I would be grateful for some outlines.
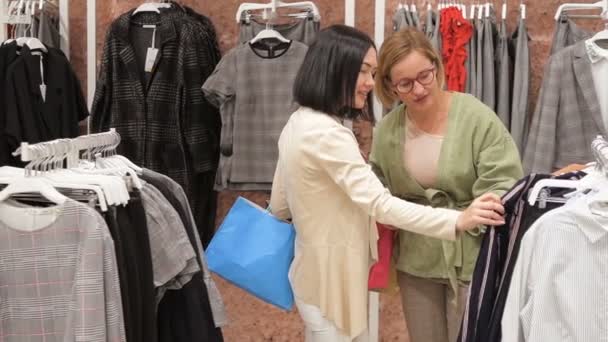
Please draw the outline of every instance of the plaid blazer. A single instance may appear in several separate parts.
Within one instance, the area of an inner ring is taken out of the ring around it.
[[[117,151],[137,164],[169,176],[181,185],[190,196],[194,174],[216,171],[219,155],[219,139],[221,122],[218,110],[207,102],[201,90],[201,86],[214,69],[219,59],[217,43],[209,42],[215,38],[215,32],[210,21],[205,22],[189,15],[178,7],[163,11],[161,15],[150,13],[139,13],[132,17],[132,11],[123,14],[112,24],[107,34],[100,73],[97,84],[92,112],[92,130],[98,132],[114,127],[123,138]],[[148,83],[141,79],[143,66],[137,62],[134,45],[129,39],[129,27],[133,24],[157,24],[157,45],[159,52]]]
[[[581,41],[554,54],[545,68],[544,77],[539,97],[530,127],[524,151],[524,172],[549,173],[573,163],[583,164],[595,160],[591,148],[591,142],[597,135],[606,133],[596,92],[591,69],[591,63],[585,48],[585,42]]]

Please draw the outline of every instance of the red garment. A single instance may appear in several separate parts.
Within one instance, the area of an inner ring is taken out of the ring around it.
[[[391,267],[391,259],[393,252],[393,242],[395,231],[387,228],[382,224],[377,223],[377,227],[379,235],[378,244],[378,261],[371,267],[368,280],[368,289],[373,290],[385,289],[388,287],[389,283]]]
[[[442,54],[445,70],[446,85],[448,90],[463,92],[465,88],[467,74],[466,73],[465,63],[467,56],[466,46],[472,36],[473,30],[471,23],[462,16],[462,12],[457,7],[451,7],[441,11],[440,24],[440,30],[442,37]]]

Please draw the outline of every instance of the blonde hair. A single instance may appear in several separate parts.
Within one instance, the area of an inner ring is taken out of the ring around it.
[[[392,81],[390,77],[390,72],[395,65],[412,52],[417,51],[426,57],[435,65],[436,69],[437,80],[441,89],[443,86],[445,77],[443,64],[440,56],[434,48],[428,38],[421,32],[415,29],[407,28],[394,33],[384,41],[379,51],[378,66],[375,82],[375,92],[381,102],[387,107],[391,107],[398,98],[393,89]]]

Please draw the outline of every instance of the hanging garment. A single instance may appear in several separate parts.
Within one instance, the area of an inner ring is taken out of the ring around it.
[[[143,170],[142,178],[157,188],[166,198],[178,213],[185,227],[192,245],[197,247],[195,249],[199,258],[200,267],[203,271],[202,276],[204,281],[204,285],[208,291],[208,295],[216,327],[227,325],[227,318],[223,302],[221,296],[217,287],[211,276],[200,241],[185,193],[179,185],[168,177],[147,169]]]
[[[535,222],[522,239],[517,262],[514,268],[512,281],[506,301],[502,323],[502,342],[587,341],[605,341],[608,337],[608,290],[605,285],[608,278],[608,218],[605,211],[606,192],[602,190],[598,193],[570,200],[568,204],[545,215]]]
[[[20,50],[20,56],[6,69],[4,83],[4,107],[0,112],[5,112],[3,137],[7,139],[8,149],[11,152],[18,148],[21,142],[36,143],[55,139],[76,137],[79,133],[78,123],[89,115],[80,84],[69,62],[61,50],[49,48],[47,53],[41,52],[37,55],[27,46],[23,46]],[[1,165],[11,164],[20,164],[9,154],[0,157]],[[44,75],[40,74],[43,68]]]
[[[441,12],[441,19],[442,51],[443,60],[445,65],[445,72],[447,89],[461,92],[465,90],[466,76],[465,62],[467,58],[467,52],[465,47],[472,34],[472,27],[470,23],[462,17],[462,13],[457,7],[451,7]]]
[[[475,87],[474,87],[476,91],[473,95],[482,101],[483,95],[483,66],[484,56],[483,52],[484,42],[484,27],[482,19],[474,19],[473,24],[473,30],[475,30],[477,34],[476,36],[477,40],[476,58],[475,71]]]
[[[117,255],[120,286],[122,295],[123,311],[127,341],[157,342],[156,300],[150,242],[146,217],[139,192],[131,192],[128,206],[110,207],[108,212],[104,213],[105,219],[114,242],[116,257]]]
[[[161,14],[143,12],[132,16],[133,10],[121,15],[110,27],[104,48],[100,75],[97,84],[93,105],[91,125],[94,132],[105,131],[114,126],[123,139],[118,151],[136,164],[167,175],[180,184],[192,202],[192,192],[196,189],[195,174],[216,171],[219,151],[219,136],[221,123],[218,111],[205,100],[200,88],[215,67],[213,60],[216,52],[209,50],[209,44],[204,38],[210,35],[209,30],[178,8],[164,9]],[[142,66],[138,62],[136,48],[145,46],[146,52],[151,45],[151,28],[144,32],[137,30],[146,41],[140,46],[139,41],[130,41],[136,34],[130,31],[145,24],[157,25],[157,36],[155,44],[158,49],[158,54],[146,83],[142,77]]]
[[[226,54],[203,86],[203,90],[209,102],[219,107],[222,115],[221,153],[220,167],[216,181],[217,189],[244,190],[270,190],[278,156],[277,140],[281,131],[293,111],[297,108],[293,98],[292,89],[295,78],[308,48],[302,43],[293,40],[280,49],[275,49],[276,58],[269,58],[260,47],[246,43],[238,46]]]
[[[503,205],[505,209],[505,225],[488,230],[482,241],[479,255],[470,285],[469,297],[464,316],[458,342],[501,342],[501,322],[507,295],[522,238],[530,226],[541,216],[549,211],[561,206],[561,204],[548,202],[544,208],[529,205],[527,201],[529,192],[539,180],[554,177],[544,174],[532,174],[517,182],[502,198]],[[563,174],[556,179],[579,179],[583,177],[584,173]]]
[[[146,183],[142,190],[146,210],[152,210],[151,215],[159,218],[164,215],[165,222],[158,221],[161,227],[165,224],[174,225],[179,235],[172,238],[179,239],[180,245],[175,248],[182,248],[186,246],[187,254],[181,254],[181,260],[171,272],[166,267],[167,274],[177,274],[170,284],[163,285],[159,292],[163,294],[158,306],[158,340],[162,342],[217,341],[223,341],[221,330],[215,326],[207,288],[203,281],[201,258],[199,254],[203,251],[198,248],[200,241],[194,230],[188,230],[176,209],[156,187]],[[177,253],[177,249],[173,250],[170,245],[165,245],[165,249]],[[190,213],[189,224],[192,224]]]
[[[277,31],[284,37],[289,40],[295,40],[309,46],[314,40],[320,28],[320,21],[312,17],[299,20],[292,23],[275,25],[273,26],[273,30]],[[239,41],[241,44],[252,40],[258,33],[266,28],[266,23],[260,23],[254,20],[241,21],[239,28]]]
[[[592,75],[595,88],[597,94],[608,94],[608,50],[601,47],[595,42],[586,39],[585,44],[586,51],[591,63]],[[608,131],[608,96],[598,96],[600,110],[604,125],[605,130]]]
[[[509,48],[510,42],[507,32],[506,22],[502,20],[499,27],[495,56],[495,70],[497,88],[496,91],[496,112],[499,117],[505,126],[510,130],[511,118],[512,85],[513,75],[513,63]]]
[[[152,256],[152,262],[154,277],[154,284],[157,290],[156,298],[159,303],[165,292],[170,289],[179,289],[190,281],[193,275],[200,270],[194,249],[189,240],[185,229],[178,215],[172,207],[161,205],[163,196],[157,189],[151,185],[142,181],[144,185],[141,191],[142,204],[145,210]]]
[[[45,0],[43,10],[38,12],[35,20],[38,22],[37,29],[32,28],[32,36],[38,38],[41,42],[47,46],[59,49],[61,46],[60,26],[58,8]]]
[[[524,172],[541,172],[548,173],[574,163],[585,164],[594,158],[590,148],[592,140],[598,135],[606,135],[600,107],[594,84],[591,68],[591,62],[586,52],[585,41],[580,42],[564,49],[551,56],[546,66],[538,102],[532,119],[523,154]]]
[[[407,16],[407,12],[405,8],[399,8],[394,14],[392,19],[393,25],[393,31],[396,32],[401,30],[410,26],[410,24]]]
[[[476,28],[476,18],[471,21],[473,27],[472,32],[471,38],[467,44],[467,49],[466,70],[467,74],[466,81],[465,92],[477,97],[478,92],[477,87],[477,68],[478,60],[477,62],[478,40],[478,32]]]
[[[591,37],[593,33],[584,30],[580,28],[570,19],[566,13],[562,13],[559,19],[556,23],[556,27],[552,41],[551,51],[550,54],[552,55],[559,51],[580,41]]]
[[[67,199],[63,204],[47,208],[27,207],[23,209],[6,203],[0,203],[0,258],[2,262],[0,276],[2,304],[0,312],[3,340],[7,342],[36,341],[60,342],[65,341],[126,342],[117,267],[113,241],[103,218],[89,206]],[[55,220],[43,228],[27,224],[34,221],[34,214],[42,219],[55,216]],[[9,226],[4,222],[15,222],[18,217],[24,218],[17,224]]]
[[[482,21],[484,34],[483,35],[483,44],[481,48],[483,56],[481,63],[482,65],[482,94],[481,101],[493,110],[496,108],[496,98],[495,65],[494,61],[495,49],[495,38],[497,31],[493,12],[491,17],[485,17]]]
[[[528,110],[530,79],[530,73],[529,36],[527,30],[525,19],[519,18],[518,26],[516,30],[513,34],[512,39],[515,43],[515,54],[513,84],[513,92],[511,108],[511,113],[510,132],[519,149],[520,153],[523,154],[523,148],[525,145],[529,129]]]
[[[434,25],[427,35],[429,38],[435,50],[440,55],[442,51],[442,39],[440,30],[441,20],[441,15],[433,10],[430,12],[432,16],[431,21],[433,21]],[[427,12],[427,16],[429,15]]]

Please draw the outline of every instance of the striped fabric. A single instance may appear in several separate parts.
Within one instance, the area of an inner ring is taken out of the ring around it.
[[[105,222],[95,210],[72,200],[68,200],[62,205],[57,207],[57,219],[48,226],[31,231],[26,231],[29,227],[10,227],[0,219],[0,342],[61,342],[68,341],[107,342],[125,342],[125,336],[121,297],[113,242]],[[9,210],[17,215],[36,215],[36,208],[13,208]]]
[[[157,298],[159,302],[165,289],[179,289],[192,278],[192,275],[200,270],[194,250],[189,240],[182,221],[174,208],[170,206],[162,194],[150,184],[145,183],[141,191],[142,203],[145,210],[150,242],[155,286],[160,289]]]
[[[502,322],[503,342],[589,341],[600,342],[608,341],[608,249],[608,214],[604,205],[608,199],[605,190],[597,208],[592,203],[596,194],[573,200],[566,205],[543,216],[531,227],[523,238],[507,299]]]
[[[219,155],[220,118],[218,110],[206,101],[200,88],[214,69],[219,55],[210,42],[215,36],[200,20],[196,21],[180,10],[172,9],[163,12],[160,17],[153,13],[139,13],[132,17],[132,10],[122,15],[112,23],[107,35],[91,115],[92,131],[97,132],[115,128],[122,138],[118,151],[136,164],[167,175],[180,184],[191,200],[195,173],[216,172]],[[142,78],[143,68],[139,65],[136,52],[137,42],[130,41],[130,25],[157,24],[156,44],[160,52],[147,85]]]

